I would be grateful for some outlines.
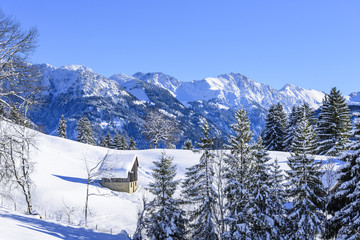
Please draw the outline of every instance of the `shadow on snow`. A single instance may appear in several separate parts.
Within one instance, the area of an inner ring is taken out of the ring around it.
[[[0,213],[0,217],[12,219],[20,222],[18,226],[49,235],[56,237],[60,239],[71,239],[94,240],[99,240],[97,239],[106,240],[130,240],[127,236],[126,232],[122,232],[116,235],[108,234],[104,233],[96,232],[90,229],[81,228],[79,227],[67,226],[55,223],[49,222],[39,219],[35,219],[17,215],[11,214],[4,214]],[[24,225],[20,224],[23,223]]]

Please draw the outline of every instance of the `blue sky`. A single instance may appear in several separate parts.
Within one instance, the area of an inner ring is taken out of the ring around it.
[[[35,63],[48,63],[57,67],[69,64],[82,64],[88,66],[98,73],[107,76],[117,73],[133,74],[138,71],[147,72],[160,71],[174,76],[183,82],[231,72],[241,73],[259,82],[266,83],[276,88],[280,88],[287,83],[328,92],[334,85],[345,94],[360,90],[360,1],[354,0],[335,1],[329,0],[308,1],[304,0],[281,1],[255,0],[250,1],[176,0],[106,0],[102,1],[90,0],[34,1],[22,0],[1,0],[0,7],[5,14],[15,16],[25,29],[36,25],[40,33],[38,47],[30,59]]]

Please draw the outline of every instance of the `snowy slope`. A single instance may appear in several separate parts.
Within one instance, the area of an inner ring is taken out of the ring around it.
[[[114,157],[127,153],[137,154],[139,161],[139,190],[133,194],[115,192],[104,188],[97,182],[90,186],[91,195],[89,201],[90,215],[88,221],[88,227],[101,232],[117,234],[124,230],[131,236],[134,232],[136,227],[137,213],[141,205],[141,199],[145,196],[151,200],[151,196],[145,189],[152,180],[151,173],[153,162],[158,160],[164,150],[158,149],[151,150],[121,151],[112,150],[80,143],[69,140],[37,133],[37,149],[32,153],[32,158],[35,163],[35,171],[32,176],[35,186],[33,193],[34,209],[46,220],[66,222],[82,226],[84,222],[84,216],[83,212],[86,193],[86,170],[85,159],[90,167],[95,165],[98,160],[102,158],[108,153]],[[176,179],[183,179],[187,168],[198,162],[201,154],[185,150],[165,150],[167,154],[174,157],[174,162],[177,166],[178,173]],[[270,158],[278,160],[282,169],[287,169],[287,159],[291,154],[284,152],[270,152]],[[3,210],[0,214],[0,221],[10,219],[16,221],[10,224],[19,225],[17,217]],[[18,211],[24,210],[25,205],[21,196],[14,194]],[[31,228],[47,228],[48,224],[42,225],[37,221],[23,220],[35,226]],[[14,204],[5,200],[2,204],[9,209],[13,208]],[[318,157],[315,159],[327,159],[324,157]]]
[[[66,239],[70,240],[73,239],[96,240],[100,239],[105,240],[128,240],[126,233],[113,234],[107,233],[102,233],[97,231],[67,224],[60,223],[55,221],[43,220],[38,217],[40,216],[32,216],[20,214],[0,207],[0,236],[2,240],[53,240]]]

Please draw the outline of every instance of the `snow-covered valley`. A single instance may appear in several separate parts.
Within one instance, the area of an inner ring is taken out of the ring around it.
[[[40,216],[32,217],[17,214],[13,212],[15,207],[17,212],[25,212],[26,207],[22,195],[16,192],[12,192],[13,200],[1,198],[0,221],[0,231],[7,233],[0,239],[14,239],[13,236],[19,236],[25,233],[31,239],[64,239],[64,236],[81,235],[85,239],[113,239],[108,235],[100,235],[104,233],[113,234],[117,237],[125,231],[131,236],[136,229],[137,215],[142,205],[142,200],[144,196],[149,200],[153,196],[145,189],[152,180],[151,173],[153,162],[159,159],[164,150],[168,156],[174,156],[174,162],[177,166],[177,179],[184,179],[186,169],[198,162],[201,154],[187,150],[178,150],[160,149],[128,151],[138,156],[139,162],[139,189],[133,194],[112,191],[103,187],[97,182],[90,185],[88,229],[78,228],[84,226],[84,208],[86,193],[86,184],[87,174],[85,160],[90,167],[107,154],[120,157],[125,151],[111,150],[105,148],[88,145],[73,141],[40,133],[36,133],[36,148],[32,152],[31,158],[35,165],[35,170],[31,177],[34,183],[32,196],[34,208]],[[270,152],[271,161],[277,159],[282,169],[288,169],[287,158],[291,155],[286,152]],[[325,160],[326,157],[316,156],[316,160]],[[175,195],[179,196],[179,192]]]

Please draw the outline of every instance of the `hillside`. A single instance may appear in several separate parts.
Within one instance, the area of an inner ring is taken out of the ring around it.
[[[32,154],[32,159],[35,163],[35,171],[32,176],[35,186],[33,190],[34,209],[46,220],[66,222],[76,225],[84,226],[84,207],[86,192],[86,174],[85,159],[91,167],[108,153],[114,156],[120,156],[125,151],[110,150],[100,147],[87,145],[69,140],[37,133],[37,147]],[[97,182],[90,186],[91,195],[89,201],[90,214],[88,223],[88,227],[101,232],[117,234],[124,230],[131,236],[134,232],[136,227],[137,215],[141,205],[141,201],[144,195],[147,199],[151,199],[151,195],[145,189],[152,179],[151,175],[152,162],[159,159],[163,151],[174,158],[174,162],[177,166],[177,179],[183,179],[187,168],[199,161],[200,154],[185,150],[168,150],[156,149],[154,150],[144,150],[130,151],[137,155],[139,160],[139,189],[133,194],[115,192],[104,188]],[[282,169],[287,169],[287,158],[291,154],[284,152],[270,152],[271,160],[278,159]],[[18,211],[23,211],[25,206],[21,195],[14,194]],[[3,198],[3,207],[14,210],[14,203]],[[10,212],[2,211],[1,218],[10,218],[17,221],[18,217],[12,217]],[[325,159],[327,157],[317,157],[316,159]],[[37,220],[34,224],[40,224]]]

